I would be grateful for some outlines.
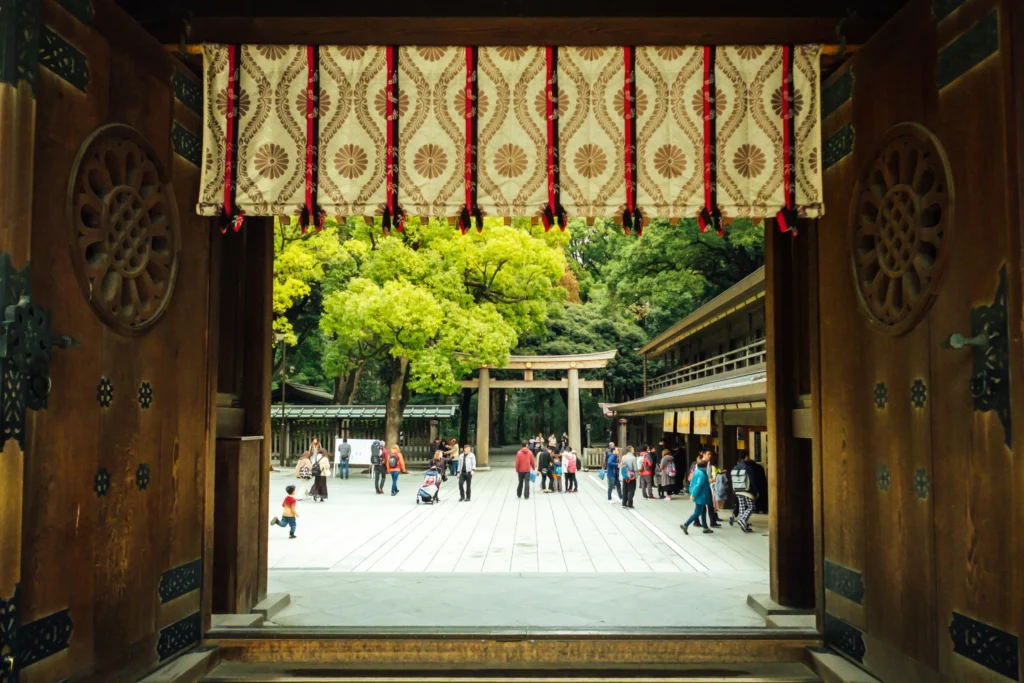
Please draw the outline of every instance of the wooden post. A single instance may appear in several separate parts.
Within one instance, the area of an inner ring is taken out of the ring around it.
[[[616,444],[622,451],[624,454],[628,439],[627,430],[627,420],[619,417],[617,427]]]
[[[488,467],[489,443],[490,398],[489,377],[489,369],[482,366],[479,370],[479,384],[477,402],[476,454],[479,467]]]
[[[580,406],[579,383],[579,373],[577,368],[570,368],[568,371],[568,390],[567,403],[568,431],[570,442],[570,446],[576,453],[582,453],[582,444],[580,436],[580,427],[581,421]]]
[[[815,607],[815,582],[813,560],[813,535],[804,532],[813,522],[806,502],[812,494],[802,483],[798,450],[792,432],[792,413],[798,399],[799,346],[800,336],[799,295],[795,282],[797,268],[807,267],[795,258],[793,236],[781,233],[770,224],[765,229],[766,264],[765,281],[767,427],[770,456],[767,468],[769,496],[769,558],[771,598],[781,606],[802,608]]]
[[[261,436],[259,479],[259,541],[257,571],[257,602],[266,596],[268,573],[270,438],[270,394],[272,367],[271,343],[273,338],[272,319],[273,261],[273,218],[247,218],[245,242],[246,262],[244,297],[243,333],[244,337],[242,406],[245,410],[245,436]],[[288,446],[287,432],[284,447]]]

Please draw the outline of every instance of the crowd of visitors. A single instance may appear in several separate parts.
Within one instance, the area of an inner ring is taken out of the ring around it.
[[[767,512],[765,470],[745,453],[729,472],[718,469],[712,447],[703,447],[682,477],[677,467],[677,457],[684,464],[688,461],[684,450],[667,448],[663,440],[655,447],[643,446],[637,451],[632,445],[622,449],[609,442],[599,476],[607,484],[607,501],[633,509],[638,482],[642,498],[648,500],[670,500],[684,491],[694,503],[694,511],[680,527],[687,536],[691,526],[698,525],[706,535],[721,527],[718,512],[726,507],[731,497],[735,501],[729,524],[738,525],[743,532],[751,533],[750,518],[755,511]],[[523,442],[515,457],[514,467],[517,477],[517,498],[529,500],[531,484],[539,478],[541,493],[578,493],[578,472],[584,467],[581,458],[570,446],[567,434],[558,439],[553,433],[545,439],[542,433]],[[476,456],[468,443],[460,450],[455,439],[435,439],[431,446],[432,457],[427,467],[426,480],[420,490],[430,489],[430,502],[439,502],[440,483],[458,475],[459,501],[471,501],[472,480],[477,467]],[[296,465],[295,476],[304,482],[313,482],[304,489],[303,495],[321,503],[327,499],[327,478],[331,476],[331,461],[315,437]],[[386,480],[390,474],[392,497],[399,494],[399,477],[407,472],[405,458],[399,446],[375,440],[371,447],[370,465],[376,494],[383,494]],[[274,525],[289,526],[292,538],[295,532],[295,487],[289,485],[281,516],[273,521]],[[341,478],[348,479],[351,447],[344,438],[338,449],[338,473]]]

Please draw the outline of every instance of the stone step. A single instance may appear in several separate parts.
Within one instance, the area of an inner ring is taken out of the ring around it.
[[[816,629],[816,618],[814,614],[775,614],[765,617],[766,626],[776,628],[789,628],[812,629]]]
[[[201,646],[180,656],[171,662],[163,666],[139,681],[139,683],[196,683],[217,666],[220,660],[220,653],[218,648],[214,646]]]
[[[276,594],[269,594],[251,610],[253,614],[261,615],[264,620],[272,620],[272,618],[290,604],[290,595],[286,593],[278,593]]]
[[[264,615],[259,613],[254,613],[250,614],[213,614],[211,623],[213,628],[234,628],[257,627],[263,626],[265,619]]]
[[[777,603],[767,594],[750,594],[747,598],[747,603],[752,609],[763,617],[767,617],[771,615],[814,615],[814,608],[808,608],[807,609],[786,607]]]
[[[881,681],[838,654],[829,651],[823,648],[811,648],[810,651],[812,667],[824,683],[881,683]]]

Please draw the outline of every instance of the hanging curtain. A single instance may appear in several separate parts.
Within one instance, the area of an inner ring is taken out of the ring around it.
[[[466,47],[396,47],[397,101],[388,83],[387,47],[246,45],[237,47],[239,82],[234,94],[229,90],[229,45],[205,45],[203,169],[198,213],[210,216],[224,213],[227,175],[237,209],[246,216],[308,215],[309,178],[315,177],[319,212],[336,217],[381,215],[388,202],[387,151],[389,98],[397,120],[397,203],[404,215],[457,219],[467,200],[467,110],[475,117],[476,205],[484,217],[541,217],[550,202],[550,145],[557,144],[559,202],[568,217],[621,217],[624,213],[651,218],[696,218],[706,206],[705,52],[703,47],[557,47],[557,88],[548,88],[548,47],[481,47],[476,51],[474,106],[467,108],[467,56]],[[714,198],[723,217],[772,217],[793,203],[798,216],[815,217],[822,213],[819,45],[800,45],[788,52],[792,84],[783,89],[784,53],[782,46],[718,46],[714,58]],[[316,155],[310,155],[310,78],[317,77]],[[237,142],[230,160],[235,172],[225,174],[228,114],[236,115]],[[625,151],[635,138],[636,165],[627,172]],[[316,159],[317,174],[307,173],[307,159]],[[785,159],[792,160],[787,182]]]

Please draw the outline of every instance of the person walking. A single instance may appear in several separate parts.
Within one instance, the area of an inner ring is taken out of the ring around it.
[[[386,461],[387,472],[391,475],[392,481],[392,488],[391,495],[394,496],[399,493],[398,485],[399,475],[406,473],[406,467],[403,454],[397,446],[392,446],[388,453]]]
[[[310,487],[312,480],[311,468],[312,468],[311,456],[309,451],[304,451],[296,463],[295,474],[296,478],[300,480],[300,485],[302,488],[302,499],[309,497],[310,491]]]
[[[655,472],[655,466],[652,453],[649,448],[645,445],[640,454],[640,462],[639,466],[641,491],[644,499],[654,499],[653,487],[653,483]]]
[[[463,453],[458,460],[460,501],[464,501],[469,502],[471,497],[471,486],[473,474],[476,468],[476,456],[472,451],[470,445],[466,444],[463,449]]]
[[[544,447],[542,442],[542,446],[539,451],[538,458],[538,469],[542,478],[542,492],[547,493],[552,492],[554,485],[554,477],[551,469],[552,461],[552,457],[550,451]]]
[[[328,498],[327,479],[331,474],[330,462],[323,450],[318,448],[318,442],[315,438],[314,441],[317,445],[317,449],[311,456],[311,472],[314,482],[310,492],[314,501],[324,502]]]
[[[385,482],[387,470],[386,465],[387,449],[383,443],[375,440],[371,446],[371,466],[373,474],[375,492],[382,495]]]
[[[704,451],[703,458],[705,471],[708,477],[712,498],[712,502],[708,504],[708,517],[711,528],[720,528],[721,524],[717,514],[717,510],[719,501],[716,492],[716,485],[720,472],[717,466],[714,465],[714,450],[710,447],[706,447]]]
[[[350,462],[352,450],[351,446],[347,440],[346,435],[338,446],[338,457],[339,477],[343,479],[349,479],[350,473]]]
[[[622,456],[620,464],[620,478],[622,482],[622,507],[627,508],[634,508],[633,501],[637,484],[637,469],[638,463],[632,446],[627,446],[625,454]]]
[[[672,497],[673,485],[676,475],[676,467],[675,460],[668,449],[664,449],[658,466],[659,470],[659,475],[658,498],[671,501]]]
[[[535,465],[534,454],[528,447],[528,442],[524,441],[515,458],[515,469],[518,479],[517,494],[517,498],[522,498],[529,499],[530,495],[530,474],[535,471]]]
[[[698,522],[703,529],[703,533],[709,534],[714,532],[707,525],[707,511],[712,502],[710,484],[705,467],[698,467],[695,471],[691,481],[689,490],[696,508],[690,518],[679,526],[685,534],[689,534],[688,529],[690,525]]]
[[[614,443],[610,443],[609,451],[606,453],[605,468],[607,483],[607,495],[609,504],[615,502],[612,498],[612,491],[615,490],[622,501],[622,489],[619,477],[619,450],[614,445]]]
[[[566,446],[563,457],[563,465],[565,472],[566,488],[566,492],[578,492],[577,470],[578,466],[578,462],[576,454]]]
[[[732,486],[737,498],[739,510],[738,515],[731,515],[729,519],[730,526],[737,522],[743,531],[749,533],[753,531],[749,524],[750,515],[754,512],[757,493],[753,476],[754,470],[750,466],[749,453],[744,452],[742,459],[738,461],[731,472]]]
[[[442,474],[444,479],[447,479],[447,469],[445,461],[445,452],[442,450],[435,450],[427,469],[433,468],[440,474]]]

